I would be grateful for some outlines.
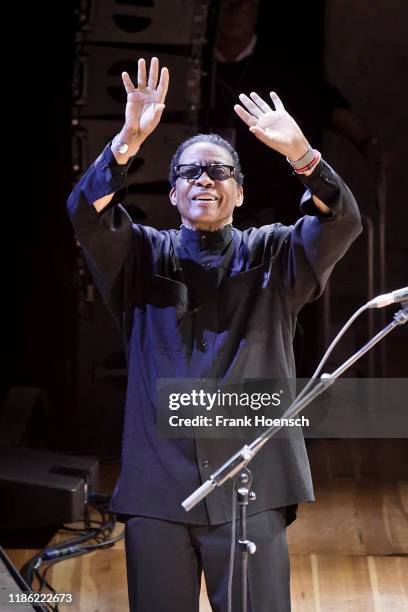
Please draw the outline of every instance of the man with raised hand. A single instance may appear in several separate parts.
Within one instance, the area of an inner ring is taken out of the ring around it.
[[[141,612],[197,612],[202,570],[213,611],[226,612],[232,485],[230,480],[187,513],[180,504],[242,445],[235,439],[187,438],[179,439],[159,437],[156,430],[157,381],[162,378],[189,379],[198,386],[210,378],[232,383],[250,379],[295,378],[292,341],[298,312],[305,303],[320,296],[331,270],[361,230],[359,213],[352,194],[341,179],[309,144],[295,120],[288,114],[276,93],[271,94],[274,109],[255,93],[240,96],[241,105],[234,106],[237,114],[266,146],[287,157],[295,173],[307,188],[300,205],[304,214],[293,226],[269,225],[240,232],[232,226],[234,208],[243,204],[243,177],[238,156],[230,144],[215,134],[200,134],[180,144],[170,164],[170,202],[180,210],[182,228],[160,231],[133,223],[120,203],[127,184],[126,173],[140,146],[159,123],[168,86],[168,71],[153,57],[148,76],[144,59],[139,60],[137,89],[126,72],[122,76],[127,95],[124,127],[79,181],[69,198],[68,207],[72,222],[97,286],[121,325],[127,345],[128,376],[121,471],[110,506],[126,523],[126,554],[130,610]],[[257,551],[248,562],[248,609],[254,612],[280,612],[290,610],[289,565],[285,528],[295,517],[297,503],[313,500],[313,490],[302,431],[294,427],[283,437],[274,439],[260,451],[251,464],[257,497],[248,508],[248,538],[257,542]],[[239,558],[233,580],[233,610],[240,610]],[[258,176],[265,189],[273,194],[273,176]]]

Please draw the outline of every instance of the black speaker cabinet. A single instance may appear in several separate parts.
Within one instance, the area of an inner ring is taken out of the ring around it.
[[[98,481],[98,462],[91,458],[71,456],[24,448],[0,448],[0,529],[53,525],[76,521],[81,518],[89,489],[97,489]]]

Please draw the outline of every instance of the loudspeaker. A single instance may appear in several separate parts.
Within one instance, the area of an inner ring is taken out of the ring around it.
[[[106,116],[117,116],[122,119],[126,102],[126,95],[121,78],[121,71],[127,71],[135,84],[137,81],[137,61],[138,57],[144,57],[149,67],[151,59],[155,54],[150,51],[139,51],[123,48],[108,48],[93,46],[84,46],[77,54],[74,77],[74,103],[81,108],[81,115],[85,117]],[[166,113],[188,112],[190,81],[196,79],[197,67],[188,56],[169,53],[160,53],[160,66],[167,66],[173,78],[172,85],[169,89],[166,99]],[[200,87],[198,81],[195,88]]]
[[[119,2],[115,0],[90,0],[81,3],[79,18],[83,39],[87,41],[107,43],[112,42],[123,44],[132,43],[157,45],[187,45],[193,43],[196,32],[196,22],[201,16],[205,19],[207,10],[206,6],[207,2],[186,0],[172,0],[171,6],[164,2],[155,2],[151,0],[133,0],[133,2]]]
[[[97,489],[98,481],[98,462],[93,459],[52,453],[24,448],[0,449],[0,529],[8,529],[34,526],[57,525],[67,522],[74,522],[82,517],[89,489]]]

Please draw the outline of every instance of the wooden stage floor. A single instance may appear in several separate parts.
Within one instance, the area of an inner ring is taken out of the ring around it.
[[[319,461],[319,477],[315,477],[316,503],[301,506],[297,521],[288,529],[292,576],[291,583],[293,612],[406,612],[408,607],[408,478],[393,475],[392,470],[374,477],[367,477],[367,470],[360,468],[360,474],[337,475],[335,469],[322,469],[322,454]],[[77,605],[60,609],[82,612],[123,612],[127,611],[126,580],[123,540],[114,547],[56,564],[50,572],[50,581],[59,592],[73,592]],[[10,550],[6,553],[18,568],[37,551],[31,550]],[[203,584],[200,612],[211,612]]]

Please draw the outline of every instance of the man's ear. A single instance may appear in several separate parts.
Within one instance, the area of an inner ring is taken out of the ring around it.
[[[172,205],[176,206],[177,204],[176,190],[175,187],[172,187],[169,193],[169,197]]]
[[[242,185],[239,185],[237,189],[237,196],[236,203],[236,207],[238,207],[242,206],[244,198],[243,188]]]

